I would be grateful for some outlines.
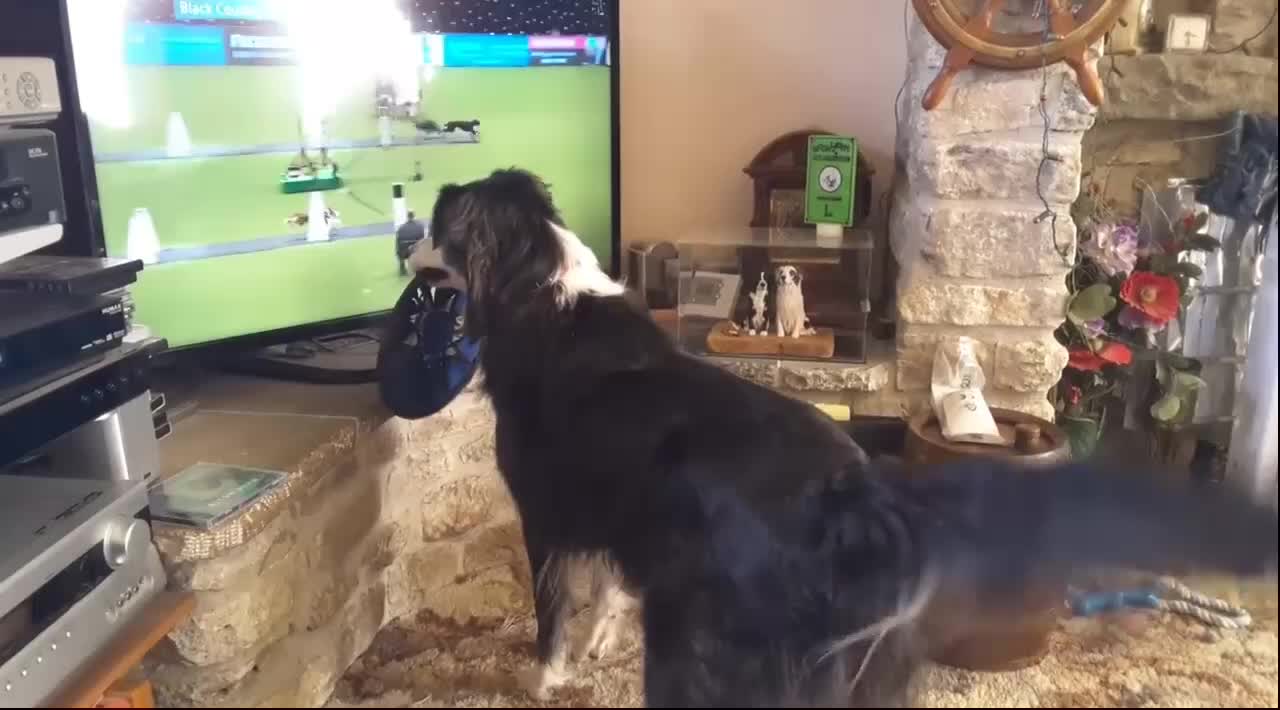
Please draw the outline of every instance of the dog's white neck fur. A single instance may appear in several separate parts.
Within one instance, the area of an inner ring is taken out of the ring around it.
[[[552,283],[555,287],[557,304],[563,308],[571,307],[580,295],[601,296],[616,296],[624,294],[624,286],[610,278],[600,267],[594,252],[571,231],[552,223],[552,228],[561,245],[565,260],[559,272],[553,276]]]

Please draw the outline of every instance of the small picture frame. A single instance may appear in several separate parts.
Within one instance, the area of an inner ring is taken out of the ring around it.
[[[1211,16],[1204,14],[1171,14],[1168,19],[1164,45],[1165,52],[1184,54],[1199,54],[1207,51],[1212,24]]]
[[[741,283],[741,276],[735,274],[704,271],[691,272],[687,271],[680,274],[679,301],[678,308],[682,317],[692,316],[722,319],[731,319],[738,298],[738,293]]]

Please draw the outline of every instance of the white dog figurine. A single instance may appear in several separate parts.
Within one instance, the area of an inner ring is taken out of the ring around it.
[[[775,334],[779,337],[799,338],[803,335],[811,335],[816,332],[807,326],[808,319],[806,315],[802,290],[802,277],[796,266],[785,265],[775,268],[776,287],[776,295]]]
[[[761,272],[760,278],[754,291],[750,295],[753,313],[748,322],[748,331],[750,335],[767,334],[766,303],[768,292],[768,286],[763,272]]]

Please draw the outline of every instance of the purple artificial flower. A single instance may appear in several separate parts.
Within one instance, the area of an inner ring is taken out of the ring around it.
[[[1095,262],[1108,277],[1127,276],[1135,267],[1139,254],[1138,231],[1131,223],[1118,223],[1116,224],[1101,224],[1092,229],[1092,239],[1084,243],[1081,248],[1085,255]]]
[[[1097,319],[1086,321],[1081,324],[1085,336],[1090,339],[1096,339],[1102,337],[1106,332],[1106,321],[1103,319]]]
[[[1161,322],[1148,316],[1141,311],[1126,305],[1121,310],[1117,319],[1120,325],[1128,329],[1140,329],[1155,333],[1163,331],[1167,325],[1168,321]]]

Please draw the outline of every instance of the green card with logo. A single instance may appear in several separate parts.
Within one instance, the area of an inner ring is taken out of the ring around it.
[[[854,211],[854,190],[858,148],[856,140],[850,137],[832,136],[810,136],[807,155],[807,176],[805,196],[805,221],[810,224],[831,224],[845,226],[852,226]]]

